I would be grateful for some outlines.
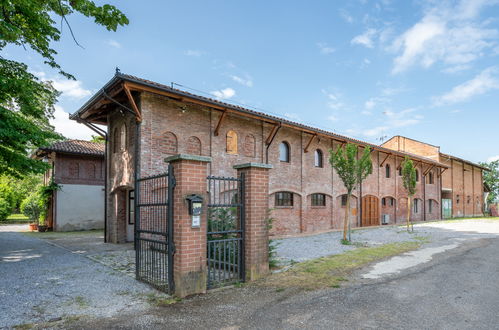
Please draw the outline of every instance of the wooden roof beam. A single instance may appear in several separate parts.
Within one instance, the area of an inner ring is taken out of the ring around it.
[[[317,136],[317,134],[315,134],[311,136],[305,148],[304,147],[304,152],[307,153],[310,146],[313,141]]]
[[[433,165],[429,167],[428,170],[425,171],[423,175],[425,176],[436,166],[434,165]]]
[[[218,136],[219,135],[219,131],[221,127],[222,123],[225,118],[227,114],[227,110],[224,110],[219,119],[215,129],[214,132],[214,136]]]
[[[383,166],[386,161],[391,155],[392,154],[388,153],[379,166],[379,167],[383,167]]]
[[[276,124],[275,125],[271,131],[265,142],[267,144],[265,145],[270,145],[277,134],[278,130],[280,129],[281,125],[280,123]]]
[[[129,88],[128,89],[127,83],[123,83],[123,88],[127,96],[128,100],[132,107],[136,115],[136,119],[138,123],[142,122],[142,117],[140,111],[137,106],[135,100],[134,100]]]

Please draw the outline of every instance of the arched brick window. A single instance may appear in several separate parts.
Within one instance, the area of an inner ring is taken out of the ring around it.
[[[255,137],[251,134],[249,134],[245,136],[244,143],[244,155],[248,157],[255,157],[256,151],[255,153],[256,143]]]
[[[197,155],[201,155],[201,143],[200,139],[195,136],[192,136],[188,138],[187,145],[187,153],[190,154]]]
[[[235,131],[231,130],[229,130],[226,135],[226,152],[229,154],[237,154],[238,152],[238,139],[237,134]]]
[[[279,148],[279,160],[282,162],[290,162],[290,149],[289,144],[285,141],[284,141],[280,143]]]
[[[119,126],[114,129],[113,136],[113,153],[115,153],[119,152],[120,138]]]
[[[120,127],[119,132],[120,136],[119,141],[119,147],[120,151],[124,151],[126,149],[127,135],[127,129],[126,124],[122,124]]]
[[[321,150],[320,149],[316,149],[314,155],[314,166],[317,167],[322,168],[323,166],[323,154]]]
[[[176,154],[178,149],[178,145],[177,138],[175,134],[171,132],[164,132],[161,136],[159,140],[159,146],[160,150],[164,153],[171,154]]]
[[[90,163],[86,165],[86,177],[89,179],[95,179],[96,177],[96,168],[95,164],[91,163]]]
[[[68,177],[73,178],[79,178],[79,165],[78,163],[73,161],[74,162],[70,162],[68,166]]]

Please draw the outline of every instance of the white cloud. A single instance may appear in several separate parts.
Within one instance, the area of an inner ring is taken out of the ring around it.
[[[444,66],[449,67],[449,72],[460,69],[464,69],[463,65],[471,63],[484,55],[484,50],[497,46],[498,30],[485,28],[486,24],[480,21],[480,11],[486,6],[492,3],[491,1],[476,1],[462,0],[453,8],[447,1],[437,2],[435,6],[428,9],[421,20],[397,37],[393,43],[391,49],[399,54],[394,60],[394,66],[392,70],[394,74],[402,72],[415,65],[427,68],[438,62],[442,62]]]
[[[86,89],[82,87],[82,82],[78,80],[71,80],[60,77],[51,78],[47,78],[46,73],[44,72],[32,72],[37,76],[43,81],[50,81],[55,89],[62,93],[62,97],[69,97],[75,99],[80,99],[85,97],[91,95],[91,91]]]
[[[57,105],[55,107],[54,118],[49,121],[54,126],[56,131],[66,137],[72,139],[76,139],[89,140],[92,136],[97,134],[84,125],[80,124],[73,120],[69,120],[69,115],[61,106]]]
[[[353,17],[344,9],[340,9],[339,12],[340,16],[348,23],[353,23],[354,21]]]
[[[321,54],[328,55],[333,53],[334,51],[335,53],[335,49],[327,44],[328,43],[320,42],[316,44],[320,50]]]
[[[369,100],[365,102],[365,108],[369,110],[371,110],[376,104],[375,100],[373,99],[369,99]]]
[[[195,57],[199,57],[205,54],[205,52],[201,50],[186,50],[184,53],[185,55]]]
[[[353,38],[351,41],[352,44],[356,44],[364,46],[368,48],[373,48],[373,39],[377,33],[378,32],[374,29],[370,28],[369,29],[364,32],[364,33]]]
[[[338,117],[335,116],[335,115],[331,115],[327,117],[327,119],[333,122],[340,120],[338,118]]]
[[[344,107],[344,103],[340,101],[340,95],[329,92],[325,91],[327,90],[322,90],[323,94],[325,94],[326,95],[328,99],[328,104],[327,102],[328,107],[334,110],[336,110],[340,109]]]
[[[499,160],[499,155],[495,156],[493,156],[488,158],[487,161],[487,163],[489,163],[493,161]]]
[[[225,99],[229,99],[235,95],[236,93],[234,89],[230,88],[227,88],[219,90],[210,92],[210,94],[214,95],[217,98],[222,100]]]
[[[247,75],[246,74],[244,78],[236,75],[230,75],[230,78],[236,82],[244,86],[251,87],[253,86],[253,82],[250,76]]]
[[[499,80],[497,76],[499,72],[498,67],[491,67],[484,70],[472,79],[454,87],[452,90],[438,97],[434,98],[434,105],[440,105],[453,104],[466,101],[477,95],[484,94],[492,90],[499,89]]]
[[[382,118],[383,124],[365,130],[361,133],[367,137],[379,137],[385,133],[395,128],[398,128],[415,125],[419,123],[424,117],[416,113],[416,108],[411,108],[396,112],[389,110],[385,110],[383,114],[385,118]]]
[[[298,114],[294,113],[285,113],[284,116],[289,119],[292,120],[297,121],[301,121],[301,117]]]
[[[107,42],[108,45],[115,48],[121,48],[122,46],[118,41],[111,39],[110,38]]]

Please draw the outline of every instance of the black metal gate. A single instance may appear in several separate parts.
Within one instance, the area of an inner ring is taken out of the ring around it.
[[[218,287],[233,283],[239,282],[244,280],[244,229],[245,221],[244,198],[244,173],[239,178],[227,177],[219,177],[207,176],[209,199],[207,213],[208,222],[207,235],[208,288]]]
[[[135,199],[135,238],[136,260],[136,278],[162,291],[169,293],[173,291],[173,256],[174,252],[173,237],[173,205],[170,204],[173,199],[173,191],[175,184],[173,169],[172,165],[169,164],[167,173],[143,178],[136,180]]]

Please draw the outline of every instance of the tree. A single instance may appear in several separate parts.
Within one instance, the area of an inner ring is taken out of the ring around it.
[[[416,192],[416,170],[414,166],[412,161],[406,156],[402,164],[402,174],[403,186],[406,191],[408,196],[407,201],[407,231],[409,231],[410,225],[413,231],[412,223],[410,219],[411,211],[411,200]]]
[[[29,72],[27,65],[7,59],[0,54],[0,174],[8,174],[19,177],[29,173],[41,173],[47,168],[47,164],[29,157],[30,151],[38,147],[45,146],[58,139],[62,138],[48,122],[53,117],[54,105],[57,101],[58,93],[49,82],[40,81],[37,77]],[[55,57],[57,53],[51,46],[51,42],[56,42],[60,40],[63,22],[67,25],[69,31],[74,38],[71,27],[68,22],[67,17],[71,14],[77,12],[87,17],[93,18],[96,24],[100,25],[111,31],[116,31],[117,27],[128,24],[128,18],[115,7],[107,4],[99,6],[90,0],[5,0],[0,3],[0,51],[9,44],[25,47],[29,47],[44,58],[44,63],[57,70],[68,79],[75,79],[72,75],[62,70]],[[56,20],[60,18],[61,25],[59,29]]]
[[[490,203],[497,201],[499,194],[499,160],[495,160],[487,163],[485,162],[479,162],[480,165],[490,169],[490,171],[483,171],[483,181],[487,184],[490,189],[490,192],[487,198],[487,202]]]
[[[104,143],[106,142],[105,138],[99,135],[92,135],[91,138],[90,142],[99,143],[105,144]]]
[[[354,144],[348,143],[345,148],[339,147],[336,151],[330,150],[330,157],[329,161],[331,165],[336,171],[347,190],[347,200],[345,212],[343,231],[343,241],[346,242],[351,240],[350,233],[350,220],[349,222],[351,196],[353,191],[368,175],[372,173],[372,163],[370,155],[370,147],[365,147],[362,156],[358,159],[358,146]],[[347,237],[347,230],[348,232],[348,240]]]

